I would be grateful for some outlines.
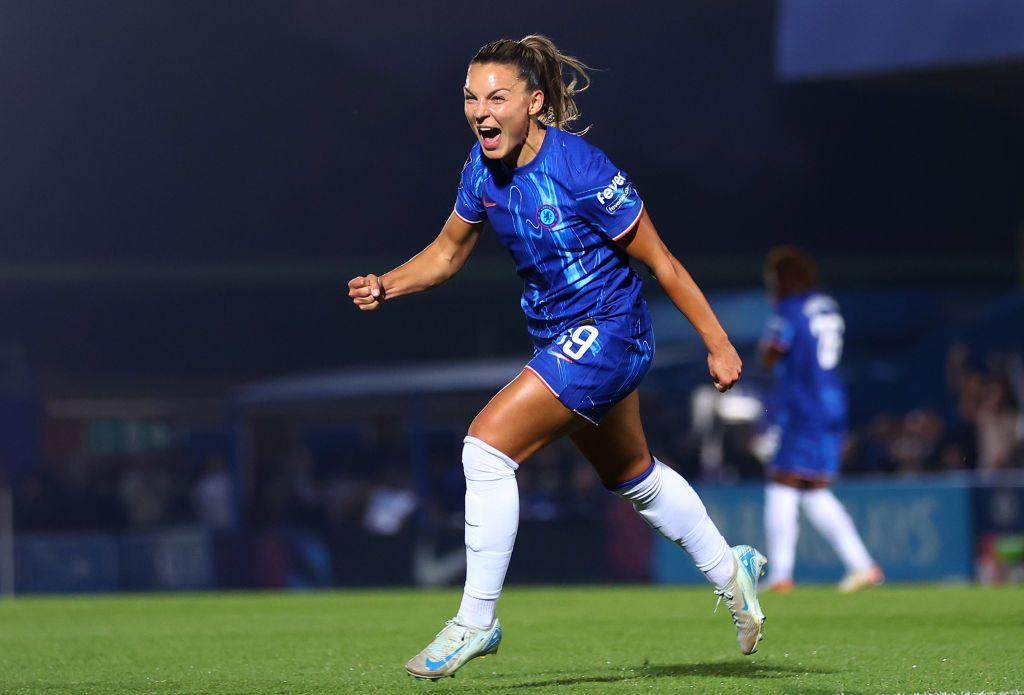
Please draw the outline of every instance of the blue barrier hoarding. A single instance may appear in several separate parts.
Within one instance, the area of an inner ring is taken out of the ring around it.
[[[156,532],[128,534],[121,539],[119,547],[122,588],[130,590],[188,590],[213,588],[214,584],[213,554],[209,532],[199,527],[174,528]]]
[[[871,554],[883,568],[889,581],[964,581],[971,578],[973,561],[972,518],[969,488],[955,485],[893,482],[866,482],[835,485],[833,490],[849,511]],[[746,484],[726,487],[703,486],[698,490],[710,514],[730,543],[752,543],[761,549],[765,548],[763,514],[764,493],[762,485]],[[833,551],[801,515],[795,579],[799,582],[832,582],[840,579],[845,570]],[[657,582],[672,583],[705,581],[684,551],[659,537],[651,555],[651,576]]]
[[[121,536],[110,534],[32,534],[16,539],[16,591],[20,593],[69,593],[110,592],[120,590],[187,590],[212,588],[215,582],[210,533],[198,527],[183,527],[144,533],[132,533]]]
[[[63,593],[108,592],[119,589],[118,564],[118,550],[116,538],[105,534],[42,534],[25,536],[16,540],[16,592],[56,592]]]

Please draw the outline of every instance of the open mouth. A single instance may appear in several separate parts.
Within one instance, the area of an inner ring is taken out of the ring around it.
[[[477,128],[481,139],[483,147],[488,150],[495,150],[499,146],[501,137],[501,129],[494,127],[489,127],[481,126]]]

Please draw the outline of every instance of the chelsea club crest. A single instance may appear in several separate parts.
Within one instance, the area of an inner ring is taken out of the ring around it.
[[[536,219],[539,226],[545,229],[550,229],[560,222],[560,215],[558,208],[548,203],[543,203],[537,210],[536,215]]]

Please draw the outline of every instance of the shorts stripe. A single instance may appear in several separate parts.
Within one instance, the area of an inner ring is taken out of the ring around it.
[[[588,422],[596,426],[600,426],[598,422],[579,411],[580,410],[573,409],[572,412]]]
[[[560,398],[559,394],[558,394],[538,372],[529,365],[525,365],[523,370],[527,370],[534,374],[544,385],[556,398]]]

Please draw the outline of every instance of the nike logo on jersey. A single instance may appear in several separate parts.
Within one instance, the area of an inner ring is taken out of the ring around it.
[[[484,197],[482,200],[484,207],[492,207],[497,205],[497,203],[493,201],[489,201]]]

